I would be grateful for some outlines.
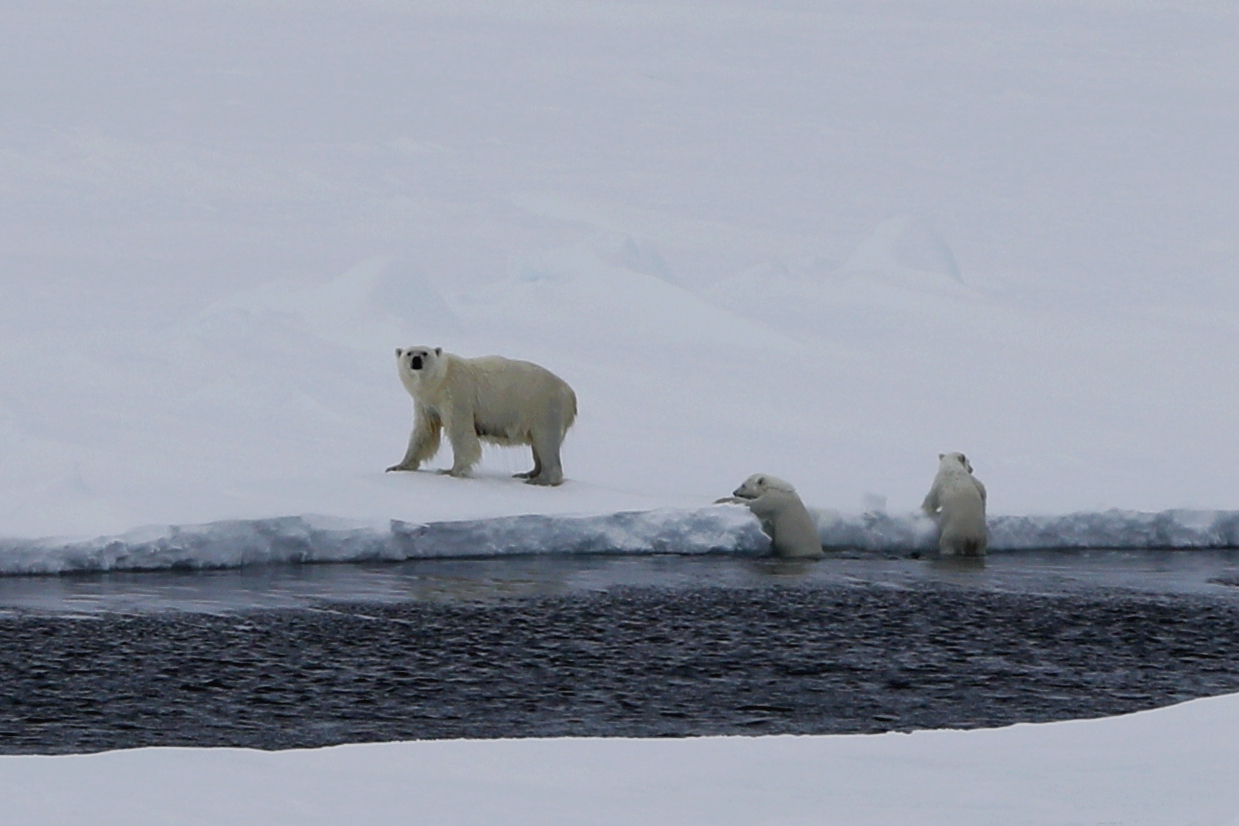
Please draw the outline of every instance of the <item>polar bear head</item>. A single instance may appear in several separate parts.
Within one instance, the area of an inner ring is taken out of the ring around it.
[[[940,464],[940,470],[957,472],[961,469],[970,474],[974,471],[965,454],[958,452],[950,452],[952,453],[939,454]]]
[[[767,474],[753,474],[745,480],[743,484],[733,492],[733,496],[744,499],[757,499],[768,491],[775,490],[791,493],[795,492],[794,488],[789,482]]]
[[[415,394],[415,388],[419,387],[425,378],[440,373],[444,363],[444,355],[441,347],[431,347],[416,346],[407,348],[397,348],[395,352],[401,381],[410,392]]]

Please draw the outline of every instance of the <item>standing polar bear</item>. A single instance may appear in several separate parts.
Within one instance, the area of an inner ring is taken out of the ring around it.
[[[760,521],[764,532],[771,537],[776,556],[791,558],[821,558],[823,553],[820,537],[816,526],[793,486],[784,480],[765,474],[752,474],[731,496],[717,500],[715,504],[726,503],[745,504]]]
[[[987,551],[986,502],[986,490],[983,484],[972,475],[972,467],[963,453],[954,452],[939,455],[940,465],[932,486],[922,505],[924,512],[939,523],[939,552],[943,555],[982,556]]]
[[[413,471],[439,451],[441,430],[446,430],[455,457],[449,475],[463,477],[481,458],[481,441],[507,446],[526,444],[532,447],[534,469],[515,475],[534,485],[560,485],[563,481],[560,446],[577,413],[576,395],[568,384],[548,370],[533,363],[493,356],[469,359],[443,352],[441,348],[414,347],[395,349],[400,380],[414,400],[415,420],[404,459],[387,471]]]

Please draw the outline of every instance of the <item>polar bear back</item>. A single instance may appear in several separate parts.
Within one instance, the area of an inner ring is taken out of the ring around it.
[[[984,555],[987,549],[986,504],[987,495],[983,484],[972,475],[970,466],[963,454],[952,453],[941,455],[939,469],[922,507],[927,514],[939,522],[939,551],[945,555]]]
[[[550,427],[556,429],[560,438],[574,422],[577,411],[576,397],[570,386],[552,372],[534,363],[497,356],[487,356],[469,359],[447,354],[447,370],[454,380],[446,383],[472,395],[469,406],[473,410],[476,433],[483,440],[502,445],[527,444],[530,432],[539,427]]]

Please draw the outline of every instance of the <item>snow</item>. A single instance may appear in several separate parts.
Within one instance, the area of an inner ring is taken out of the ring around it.
[[[0,14],[0,62],[10,89],[0,117],[0,447],[0,536],[96,538],[155,524],[187,525],[314,513],[361,520],[441,521],[545,513],[590,514],[706,505],[758,470],[793,480],[810,507],[854,512],[868,493],[887,497],[891,513],[913,512],[944,450],[965,450],[992,493],[993,514],[1233,508],[1239,439],[1232,425],[1239,331],[1233,270],[1239,198],[1234,10],[1225,3],[1002,5],[892,3],[873,8],[733,2],[707,8],[691,2],[472,3],[131,3],[10,4]],[[392,349],[415,343],[534,359],[576,387],[582,414],[566,446],[566,487],[532,492],[499,481],[528,461],[519,450],[490,450],[476,482],[381,473],[402,454],[412,409],[394,374]]]
[[[989,490],[994,548],[1235,544],[1239,262],[1238,9],[1220,0],[824,4],[807,0],[443,2],[49,0],[0,6],[0,542],[0,573],[254,563],[544,549],[562,543],[646,553],[671,537],[687,551],[748,553],[759,536],[743,510],[708,507],[754,471],[792,480],[832,543],[901,550],[923,547],[927,532],[915,512],[943,451],[964,450]],[[421,343],[539,361],[575,386],[581,414],[564,447],[566,485],[537,490],[509,478],[528,467],[528,451],[490,449],[474,480],[382,471],[403,454],[412,408],[395,375],[393,348]],[[1129,810],[1131,822],[1165,822],[1171,809],[1221,805],[1224,783]],[[527,744],[527,748],[743,748],[766,740],[733,744]],[[936,801],[956,787],[1015,788],[1018,776],[946,778]],[[1013,793],[1001,821],[1056,805],[1053,796]],[[1137,801],[1158,785],[1116,750]],[[227,757],[185,753],[166,765],[173,772]],[[912,737],[914,743],[983,742],[990,734]],[[6,765],[86,766],[135,755]],[[1189,754],[1187,767],[1204,775],[1216,766]],[[1110,763],[1094,763],[1080,776],[1100,780]]]
[[[498,823],[513,824],[792,824],[843,823],[856,826],[916,823],[925,826],[1060,826],[1108,823],[1155,826],[1173,823],[1230,826],[1239,821],[1239,787],[1232,781],[1239,764],[1239,696],[1231,695],[1115,718],[968,731],[951,730],[825,737],[693,738],[676,740],[580,739],[408,742],[268,753],[233,749],[145,749],[89,755],[0,759],[0,789],[9,819],[31,826],[136,826],[175,823],[281,826],[348,823],[360,825],[415,821],[420,824]]]

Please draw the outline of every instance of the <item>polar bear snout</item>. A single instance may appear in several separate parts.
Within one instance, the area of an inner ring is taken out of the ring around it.
[[[397,349],[398,360],[402,368],[411,372],[427,370],[431,369],[433,361],[441,352],[440,348],[431,349],[417,348]]]

